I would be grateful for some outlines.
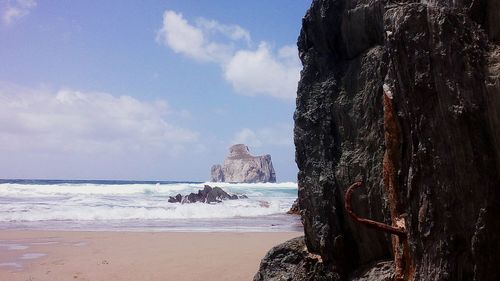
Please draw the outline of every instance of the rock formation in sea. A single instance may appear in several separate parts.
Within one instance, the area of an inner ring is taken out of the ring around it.
[[[237,182],[246,183],[269,182],[276,182],[276,177],[270,155],[268,154],[260,156],[253,156],[251,155],[247,146],[243,144],[237,144],[230,147],[230,154],[225,159],[223,165],[213,165],[211,169],[211,182]]]
[[[500,185],[500,0],[415,0],[389,1],[367,0],[314,0],[303,21],[298,46],[303,68],[298,88],[295,127],[296,160],[298,167],[299,205],[303,223],[307,254],[301,254],[285,271],[303,270],[304,261],[309,254],[319,256],[318,263],[308,267],[306,276],[329,276],[331,280],[500,280]],[[353,193],[352,209],[357,215],[395,227],[404,233],[397,237],[355,222],[347,214],[344,204],[345,190],[358,179],[365,184]],[[284,253],[280,256],[266,256],[254,280],[280,280],[278,272],[270,272],[266,266],[283,257]],[[291,276],[288,280],[321,280],[317,278],[303,279]]]
[[[204,188],[196,193],[191,193],[185,196],[178,194],[175,196],[170,196],[168,200],[169,203],[183,203],[181,204],[190,203],[194,203],[198,202],[210,204],[213,203],[219,203],[225,200],[230,200],[243,199],[248,197],[245,195],[241,195],[239,196],[235,194],[231,195],[226,192],[220,187],[212,187],[208,185],[204,185]]]
[[[287,210],[287,214],[298,215],[300,215],[300,210],[299,206],[298,197],[293,203],[289,210],[288,212]]]

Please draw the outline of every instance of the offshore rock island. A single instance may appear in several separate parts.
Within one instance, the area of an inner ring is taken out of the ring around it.
[[[221,182],[244,183],[270,182],[272,183],[276,182],[276,177],[270,155],[268,154],[260,156],[253,156],[251,155],[247,146],[243,144],[237,144],[230,147],[230,153],[225,159],[223,165],[213,165],[211,169],[211,182]]]

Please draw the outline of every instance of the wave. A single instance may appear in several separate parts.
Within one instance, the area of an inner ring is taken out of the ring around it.
[[[72,183],[44,184],[42,185],[13,183],[2,183],[0,187],[0,222],[71,221],[141,220],[200,219],[228,218],[241,217],[257,217],[285,213],[290,207],[297,196],[297,183],[268,183],[246,184],[214,183],[180,183],[158,184],[118,184]],[[168,203],[168,197],[180,193],[184,195],[193,192],[197,192],[205,184],[222,187],[229,193],[248,195],[248,199],[230,200],[217,204],[196,203],[190,204]]]
[[[270,183],[237,183],[215,182],[206,182],[202,184],[205,184],[213,186],[227,187],[242,188],[291,188],[289,187],[297,188],[297,183],[293,182]]]
[[[284,204],[275,201],[267,202],[265,208],[258,202],[244,201],[240,202],[227,201],[219,204],[213,205],[201,203],[185,204],[176,204],[176,206],[155,207],[135,206],[79,206],[68,204],[62,204],[51,206],[38,206],[27,208],[10,208],[10,210],[4,210],[0,216],[0,221],[37,221],[64,220],[89,221],[112,220],[147,220],[170,219],[197,219],[220,218],[245,217],[252,217],[277,214],[283,213],[286,209]],[[170,204],[165,202],[165,205]]]
[[[261,190],[266,189],[270,190],[289,189],[297,189],[297,184],[292,182],[280,183],[254,183],[250,184],[242,183],[215,183],[208,182],[199,184],[193,183],[158,184],[94,184],[90,183],[76,184],[47,184],[39,185],[29,184],[7,183],[0,184],[0,196],[17,195],[32,195],[34,196],[42,194],[48,195],[63,194],[91,194],[102,195],[151,194],[157,194],[174,195],[178,193],[186,193],[195,192],[206,184],[213,186],[218,186],[234,192],[252,192],[256,190]]]

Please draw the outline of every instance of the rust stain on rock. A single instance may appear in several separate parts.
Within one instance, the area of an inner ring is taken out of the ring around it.
[[[413,280],[414,273],[414,269],[407,237],[404,215],[403,211],[398,199],[397,178],[398,165],[401,159],[400,150],[400,131],[396,120],[392,93],[387,85],[384,85],[383,103],[384,111],[384,129],[385,151],[383,161],[383,178],[385,190],[388,201],[392,225],[390,225],[359,217],[353,212],[351,202],[353,191],[364,184],[360,181],[356,182],[349,187],[345,194],[345,208],[352,219],[356,222],[377,230],[392,234],[392,244],[395,268],[394,271],[394,280],[399,281],[408,281]]]
[[[400,131],[397,123],[393,101],[393,94],[388,85],[384,84],[383,89],[384,126],[384,131],[385,151],[383,161],[383,178],[385,190],[388,199],[392,225],[405,230],[405,221],[403,215],[403,211],[398,200],[397,181],[397,172],[399,169],[399,164],[401,159],[400,150]],[[413,280],[413,274],[414,270],[410,253],[407,236],[392,236],[392,244],[395,267],[395,281]]]

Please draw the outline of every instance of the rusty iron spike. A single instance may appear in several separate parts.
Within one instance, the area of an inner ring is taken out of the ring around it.
[[[366,225],[368,227],[379,230],[384,232],[393,234],[403,238],[407,238],[407,234],[404,229],[396,227],[382,223],[367,219],[358,217],[353,211],[352,208],[351,201],[354,190],[362,186],[364,182],[360,181],[357,181],[350,186],[347,190],[344,198],[345,204],[345,208],[351,218],[356,222],[360,224]]]

